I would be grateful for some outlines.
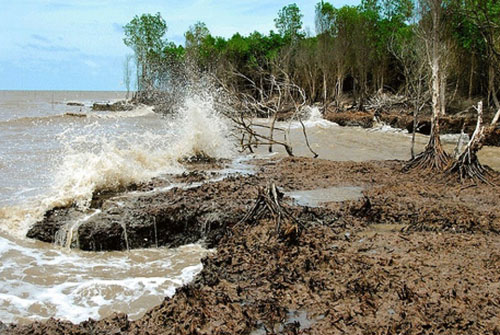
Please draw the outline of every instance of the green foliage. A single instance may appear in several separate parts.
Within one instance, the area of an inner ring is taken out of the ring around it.
[[[137,74],[146,75],[148,87],[169,76],[170,67],[183,68],[186,61],[197,66],[200,71],[210,71],[234,87],[248,90],[248,82],[243,76],[260,85],[265,85],[265,75],[283,76],[305,89],[311,101],[325,101],[342,96],[344,80],[350,83],[346,89],[362,100],[364,95],[373,93],[388,87],[394,92],[403,91],[408,92],[409,64],[415,64],[425,56],[417,30],[429,23],[430,0],[362,0],[359,6],[348,6],[336,7],[326,1],[320,1],[315,8],[315,18],[316,36],[306,36],[302,29],[302,14],[295,3],[282,7],[274,21],[277,30],[268,33],[254,32],[246,36],[236,33],[229,38],[213,36],[203,22],[197,22],[185,32],[185,46],[167,42],[164,35],[168,27],[160,14],[136,16],[125,28],[125,44],[134,50],[138,64]],[[499,86],[500,52],[500,0],[441,0],[442,18],[442,37],[450,51],[446,60],[448,64],[449,80],[453,81],[455,91],[460,94],[474,86],[477,93],[494,92],[494,85]],[[492,68],[498,73],[491,84]],[[235,75],[237,71],[244,76]]]
[[[198,22],[193,26],[191,26],[187,32],[185,34],[185,43],[186,49],[192,48],[196,48],[201,46],[206,38],[210,35],[210,32],[206,26],[206,24],[202,22]]]
[[[150,55],[154,54],[159,55],[165,46],[164,36],[167,30],[167,24],[161,16],[159,12],[154,15],[148,14],[144,14],[139,17],[136,15],[129,23],[124,26],[124,31],[125,35],[124,42],[127,46],[131,47],[134,51],[139,60],[146,59]]]
[[[336,10],[331,4],[327,2],[322,1],[317,3],[315,9],[315,21],[316,33],[319,35],[330,33],[333,30],[334,20]]]
[[[185,56],[186,52],[186,49],[182,46],[181,45],[177,46],[175,43],[171,42],[166,44],[162,52],[162,58],[169,60],[169,62],[178,62],[182,61]]]
[[[286,6],[281,9],[278,13],[278,17],[274,21],[277,29],[281,36],[293,40],[304,36],[304,33],[301,31],[302,27],[302,20],[303,16],[300,11],[299,7],[294,3]]]

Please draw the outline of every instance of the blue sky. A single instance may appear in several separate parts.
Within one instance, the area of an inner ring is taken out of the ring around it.
[[[160,12],[168,25],[167,39],[179,43],[184,43],[183,33],[193,24],[198,21],[205,22],[213,35],[228,37],[237,32],[247,34],[255,30],[265,33],[274,28],[274,19],[279,9],[293,1],[239,0],[188,0],[182,1],[160,0],[21,0],[0,0],[0,89],[33,90],[123,90],[122,77],[125,55],[132,52],[122,43],[123,33],[121,27],[132,19],[135,14]],[[314,6],[320,0],[301,0],[296,2],[304,15],[304,26],[314,33]],[[331,0],[333,6],[358,5],[360,0]]]

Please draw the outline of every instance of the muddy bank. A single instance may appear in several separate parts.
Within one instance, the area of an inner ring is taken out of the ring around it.
[[[215,182],[209,181],[218,176],[217,172],[207,173],[202,170],[195,170],[178,177],[173,180],[155,180],[148,184],[134,187],[134,192],[126,192],[116,195],[103,194],[96,196],[93,202],[93,214],[83,214],[74,208],[59,208],[47,212],[43,220],[35,224],[28,232],[27,237],[51,243],[57,243],[90,251],[119,250],[164,246],[175,247],[204,239],[209,246],[217,245],[229,225],[240,220],[255,198],[259,187],[265,187],[268,180],[273,180],[285,191],[319,189],[334,186],[360,186],[364,188],[363,199],[342,202],[343,213],[347,212],[368,223],[405,224],[411,230],[493,231],[500,232],[499,212],[494,209],[497,199],[489,199],[490,188],[475,187],[465,191],[441,182],[439,177],[426,181],[415,175],[401,173],[402,162],[373,162],[359,163],[298,159],[256,162],[259,170],[255,176],[231,176]],[[339,203],[325,205],[337,214]]]
[[[256,176],[234,177],[187,190],[173,189],[165,193],[150,207],[145,205],[155,197],[138,200],[138,211],[166,221],[174,214],[181,218],[196,207],[200,216],[206,218],[212,213],[228,214],[217,218],[221,237],[212,239],[217,246],[217,252],[203,260],[204,268],[195,280],[136,321],[129,320],[126,315],[117,315],[98,321],[90,320],[77,325],[54,319],[25,326],[3,326],[5,334],[330,334],[418,334],[431,333],[454,334],[498,334],[500,321],[500,238],[499,187],[486,185],[460,185],[442,176],[426,178],[418,174],[401,173],[402,162],[396,161],[355,163],[293,158],[276,161],[256,161]],[[283,191],[302,190],[340,186],[357,186],[363,188],[363,199],[326,203],[323,207],[313,208],[291,205],[291,199],[283,199],[282,205],[304,225],[297,239],[291,240],[278,235],[276,222],[268,213],[259,220],[235,224],[253,206],[258,187],[274,181]],[[499,186],[500,176],[494,172],[493,181]]]
[[[324,114],[325,119],[343,126],[358,126],[364,128],[370,128],[381,122],[394,128],[405,129],[409,132],[413,132],[414,120],[413,115],[407,110],[394,109],[385,111],[354,111],[356,110],[348,111],[329,110]],[[440,128],[442,134],[459,134],[464,128],[464,132],[471,136],[477,124],[477,115],[469,113],[467,114],[444,115],[440,120]],[[431,129],[431,119],[430,115],[419,115],[417,125],[416,132],[429,136]],[[498,127],[487,134],[485,140],[485,145],[496,146],[500,146],[500,128]],[[486,116],[485,121],[487,125],[491,121],[493,114],[491,113]]]
[[[88,251],[120,250],[164,246],[175,247],[204,239],[208,246],[214,246],[222,236],[228,223],[235,219],[242,217],[244,208],[250,204],[256,192],[252,185],[259,184],[255,177],[247,178],[241,177],[230,177],[218,183],[205,183],[198,187],[174,187],[166,191],[142,191],[152,186],[146,184],[133,193],[126,193],[106,199],[94,199],[98,212],[82,222],[75,224],[83,214],[74,208],[59,208],[47,212],[43,220],[35,224],[28,232],[27,237],[36,239],[53,244],[60,235],[68,235],[62,244]],[[191,181],[201,178],[198,174],[189,174],[183,179]]]
[[[108,102],[99,102],[93,103],[92,108],[93,111],[109,111],[114,112],[125,111],[129,111],[140,105],[133,102],[126,101],[120,100],[122,101],[112,102],[114,103]]]

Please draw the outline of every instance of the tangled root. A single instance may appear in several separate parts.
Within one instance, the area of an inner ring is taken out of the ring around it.
[[[403,171],[407,172],[411,170],[437,171],[441,172],[445,170],[449,165],[451,160],[449,155],[445,152],[441,144],[440,138],[437,134],[433,134],[431,138],[424,151],[408,162],[403,169]]]

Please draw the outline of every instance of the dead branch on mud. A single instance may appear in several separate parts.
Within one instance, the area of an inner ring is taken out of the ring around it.
[[[411,102],[409,101],[408,97],[402,95],[382,93],[381,91],[376,94],[367,100],[369,101],[364,105],[365,108],[370,110],[379,111],[393,108],[399,106],[407,108]]]
[[[461,183],[468,179],[481,182],[488,184],[493,184],[488,180],[489,172],[478,160],[477,153],[482,147],[485,136],[486,128],[483,124],[483,104],[481,100],[476,108],[478,115],[476,128],[470,140],[465,149],[451,165],[447,168],[446,173],[452,175],[457,173]],[[491,125],[494,125],[493,121]],[[494,121],[496,122],[494,117]]]
[[[254,205],[237,224],[238,225],[245,222],[257,222],[267,214],[270,214],[276,225],[276,232],[281,237],[286,238],[290,241],[296,240],[299,236],[303,228],[303,224],[289,213],[281,204],[284,194],[280,192],[274,183],[270,183],[264,188],[260,188]]]
[[[242,134],[240,140],[240,144],[243,149],[247,149],[251,152],[254,152],[252,147],[256,147],[260,145],[281,145],[285,150],[289,156],[293,156],[293,149],[290,144],[286,140],[286,136],[284,141],[279,141],[271,137],[262,134],[256,131],[253,127],[257,127],[270,128],[265,126],[253,124],[251,119],[246,120],[241,113],[239,118],[230,115],[226,115],[235,125],[236,129],[240,130]],[[280,128],[276,128],[279,130],[285,132],[285,130]]]

